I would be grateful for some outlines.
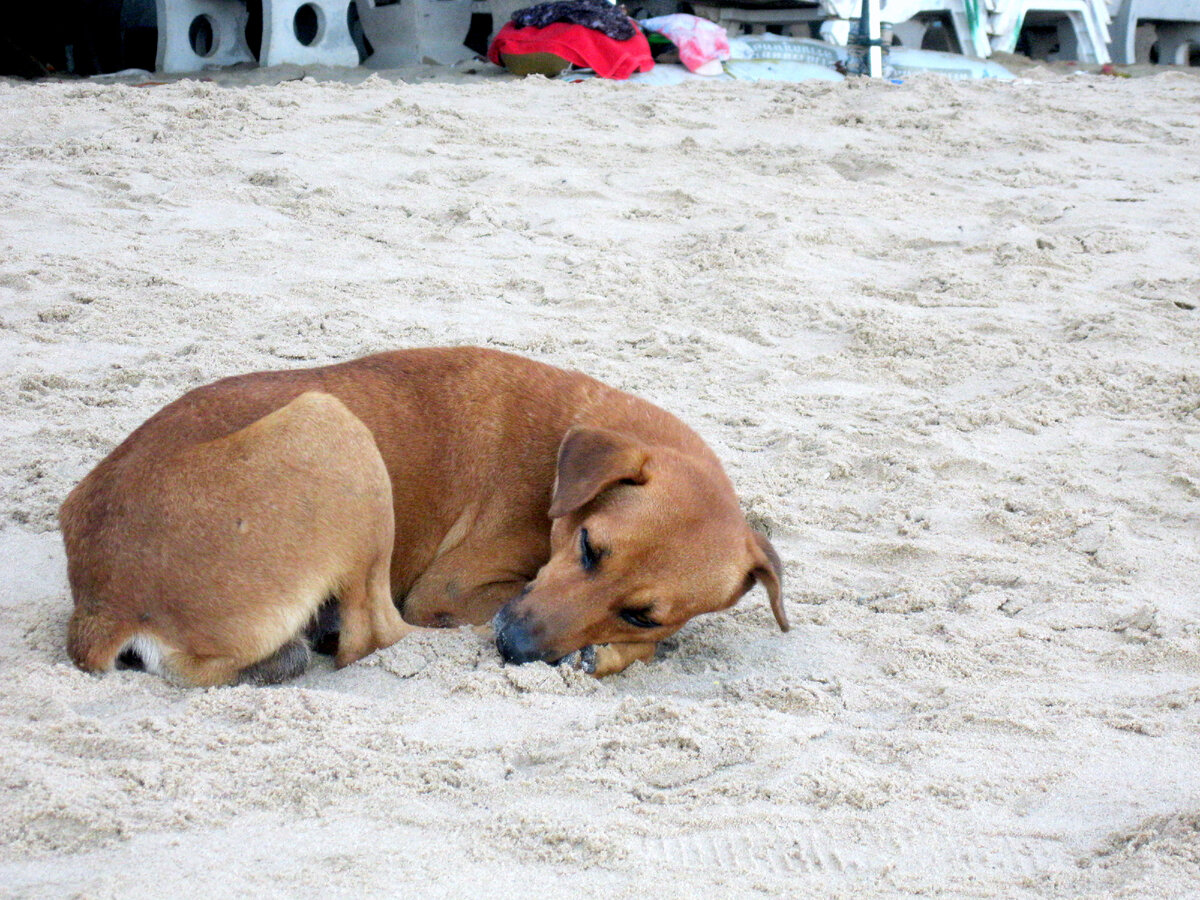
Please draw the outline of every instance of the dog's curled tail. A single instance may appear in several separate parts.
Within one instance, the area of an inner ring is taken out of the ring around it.
[[[302,674],[311,662],[311,649],[305,632],[295,635],[262,659],[248,665],[226,657],[201,657],[174,648],[158,635],[148,630],[145,624],[93,611],[82,604],[77,606],[69,622],[67,646],[71,659],[81,670],[92,673],[108,672],[114,669],[137,670],[160,676],[179,684],[202,686],[239,683],[263,685],[280,683]]]
[[[146,633],[135,622],[116,620],[99,612],[89,611],[84,603],[76,606],[69,623],[67,647],[70,658],[81,670],[89,672],[103,672],[118,668],[137,669],[163,675],[163,651],[157,639]]]

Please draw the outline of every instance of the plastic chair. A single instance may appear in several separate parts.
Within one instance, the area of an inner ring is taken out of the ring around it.
[[[263,0],[263,33],[259,60],[261,65],[270,66],[288,63],[300,65],[358,66],[359,54],[351,36],[349,25],[349,12],[354,0]]]
[[[1046,42],[1045,47],[1031,46],[1034,56],[1045,56],[1053,42],[1059,45],[1057,58],[1102,64],[1110,62],[1108,47],[1110,37],[1108,29],[1109,13],[1103,0],[1017,0],[1006,4],[991,16],[992,47],[994,51],[1010,52],[1014,50],[1022,28],[1039,22],[1056,25],[1055,33]]]
[[[1112,39],[1109,45],[1109,51],[1113,61],[1119,64],[1149,63],[1149,48],[1156,40],[1158,44],[1158,62],[1165,64],[1188,65],[1190,45],[1200,48],[1200,0],[1121,0],[1112,11]],[[1155,39],[1139,40],[1137,34],[1139,25],[1144,22],[1151,24]]]
[[[385,0],[355,0],[364,35],[374,51],[364,64],[377,68],[390,68],[430,61],[441,64],[452,64],[474,57],[474,52],[462,45],[470,26],[472,0],[400,0],[396,3]]]
[[[207,68],[254,62],[255,58],[246,41],[245,32],[248,16],[245,0],[155,0],[157,39],[156,70],[172,73],[197,71]]]

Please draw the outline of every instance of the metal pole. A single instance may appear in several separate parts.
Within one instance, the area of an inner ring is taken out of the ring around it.
[[[867,76],[874,78],[882,77],[882,59],[880,17],[880,0],[863,0],[862,7],[860,28],[866,38],[866,46]]]

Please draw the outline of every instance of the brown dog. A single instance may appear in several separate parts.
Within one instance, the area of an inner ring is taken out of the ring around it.
[[[60,513],[75,609],[68,639],[71,656],[85,670],[103,670],[122,663],[165,670],[193,684],[280,680],[303,669],[308,658],[303,632],[332,594],[341,603],[337,663],[343,666],[421,626],[494,623],[498,650],[507,662],[571,660],[600,676],[653,656],[655,645],[697,614],[728,608],[759,581],[766,587],[778,626],[787,631],[781,591],[782,566],[768,540],[748,528],[729,480],[709,447],[677,418],[646,402],[584,376],[479,347],[394,351],[324,368],[247,374],[193,390],[142,424],[73,490]],[[390,565],[390,592],[379,572]]]

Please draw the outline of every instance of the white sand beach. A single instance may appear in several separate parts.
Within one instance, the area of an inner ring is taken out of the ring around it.
[[[1128,79],[1026,66],[1015,83],[912,77],[903,83],[689,84],[669,88],[472,75],[404,81],[388,75],[329,80],[256,71],[152,85],[0,81],[0,896],[11,897],[892,897],[1198,897],[1200,881],[1200,76],[1180,71]],[[140,672],[84,675],[66,657],[63,634],[70,607],[55,510],[71,487],[138,423],[191,387],[243,371],[322,364],[394,347],[483,343],[588,373],[668,407],[696,428],[724,460],[751,521],[768,532],[786,563],[790,634],[778,632],[761,589],[730,611],[694,620],[650,663],[603,681],[546,666],[502,667],[493,648],[466,630],[410,639],[339,672],[324,662],[284,687],[186,690]]]

